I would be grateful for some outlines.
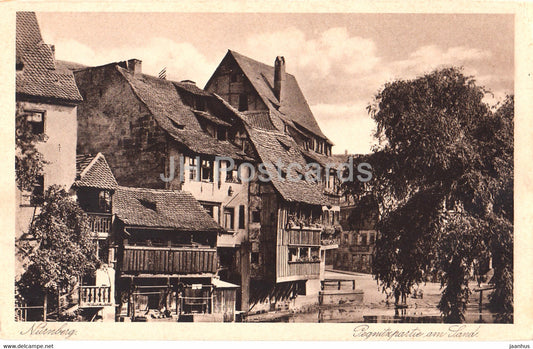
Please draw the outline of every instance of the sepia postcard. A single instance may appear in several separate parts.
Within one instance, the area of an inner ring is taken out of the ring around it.
[[[201,2],[194,5],[181,2],[0,2],[2,25],[0,84],[3,108],[1,144],[3,152],[1,234],[0,338],[13,341],[82,340],[252,340],[407,341],[531,341],[533,337],[531,205],[533,189],[531,95],[532,87],[533,7],[530,3],[485,1],[348,3],[335,1]]]

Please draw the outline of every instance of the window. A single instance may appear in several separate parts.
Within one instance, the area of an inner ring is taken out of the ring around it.
[[[102,212],[111,212],[111,195],[109,191],[105,190],[99,192],[99,200],[98,198],[99,210]]]
[[[201,169],[202,173],[202,177],[201,177],[203,181],[207,181],[212,182],[213,178],[213,169],[212,162],[207,160],[202,160],[202,165]]]
[[[311,255],[310,257],[311,261],[319,261],[320,259],[320,252],[319,248],[311,248]]]
[[[323,211],[323,218],[324,224],[328,224],[330,220],[330,212],[326,210],[327,211]]]
[[[228,230],[233,230],[234,228],[234,217],[235,211],[233,207],[227,207],[225,208],[224,209],[224,228]]]
[[[252,222],[255,223],[260,223],[260,212],[259,210],[255,210],[253,211],[252,212]]]
[[[237,174],[237,169],[232,169],[234,170],[228,171],[227,170],[226,175],[225,182],[230,183],[237,183],[239,182]],[[226,168],[230,167],[229,166],[229,162],[226,162]]]
[[[239,105],[238,110],[240,111],[244,111],[248,110],[248,99],[246,94],[240,94],[239,97]]]
[[[239,223],[238,228],[240,229],[244,229],[245,227],[245,207],[244,205],[240,205],[239,208]]]
[[[367,235],[366,233],[362,233],[360,236],[360,244],[362,245],[366,245],[367,243]]]
[[[217,139],[223,141],[227,139],[227,132],[225,127],[218,127],[217,132]]]
[[[238,82],[239,74],[235,72],[230,75],[230,82],[234,83],[237,82]]]
[[[25,113],[27,113],[27,120],[32,130],[32,133],[37,134],[44,134],[44,126],[45,112],[35,111],[30,111]]]
[[[254,264],[258,264],[259,262],[259,253],[257,252],[252,252],[251,255],[251,263]]]
[[[207,212],[210,216],[214,218],[214,206],[212,205],[205,204],[201,206],[203,206],[203,207]]]
[[[327,188],[332,189],[334,188],[335,184],[335,180],[336,174],[334,170],[330,170],[328,178],[327,187]]]
[[[375,235],[374,233],[370,233],[369,236],[369,244],[374,244],[375,242]]]
[[[288,251],[288,261],[291,262],[296,262],[298,258],[298,249],[296,248],[289,248]]]
[[[191,158],[193,157],[189,158],[189,179],[192,180],[196,181],[197,179],[197,167],[196,158]]]

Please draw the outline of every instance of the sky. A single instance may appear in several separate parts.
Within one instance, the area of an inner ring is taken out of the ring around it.
[[[276,56],[285,56],[287,71],[295,76],[322,130],[334,144],[333,153],[370,153],[374,140],[375,125],[365,109],[385,83],[398,79],[411,79],[444,66],[462,66],[465,74],[473,76],[477,82],[493,91],[486,101],[493,105],[507,94],[513,93],[514,79],[514,15],[488,14],[353,14],[221,13],[61,13],[42,12],[37,15],[44,41],[56,46],[56,59],[76,62],[92,66],[135,58],[143,60],[143,72],[156,76],[166,66],[167,79],[180,81],[187,79],[194,81],[203,88],[229,48],[258,61],[273,65]]]

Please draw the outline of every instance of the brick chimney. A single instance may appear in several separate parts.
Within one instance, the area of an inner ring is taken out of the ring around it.
[[[274,82],[274,94],[278,99],[281,104],[283,97],[283,92],[285,81],[285,60],[283,56],[277,56],[275,61]]]
[[[55,45],[50,45],[50,49],[51,51],[52,57],[54,60],[55,62]]]
[[[131,59],[127,61],[127,68],[134,76],[142,74],[142,61],[138,59]]]

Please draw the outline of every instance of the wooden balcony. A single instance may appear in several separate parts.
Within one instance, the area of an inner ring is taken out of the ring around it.
[[[111,290],[110,286],[79,286],[79,307],[84,308],[110,306],[112,305],[111,298]]]
[[[87,213],[89,219],[90,229],[93,234],[99,236],[107,237],[107,235],[111,232],[112,222],[112,215],[104,213]]]
[[[157,247],[131,246],[124,246],[124,252],[121,267],[121,271],[125,273],[172,274],[185,274],[208,273],[215,273],[217,268],[217,262],[216,249],[206,248],[189,248]]]
[[[307,262],[288,262],[288,277],[295,276],[300,276],[306,278],[315,278],[319,277],[320,271],[320,261],[311,261]]]
[[[285,236],[286,240],[284,244],[289,245],[314,246],[320,246],[321,242],[321,230],[316,228],[309,228],[303,227],[302,229],[298,228],[287,230]]]

